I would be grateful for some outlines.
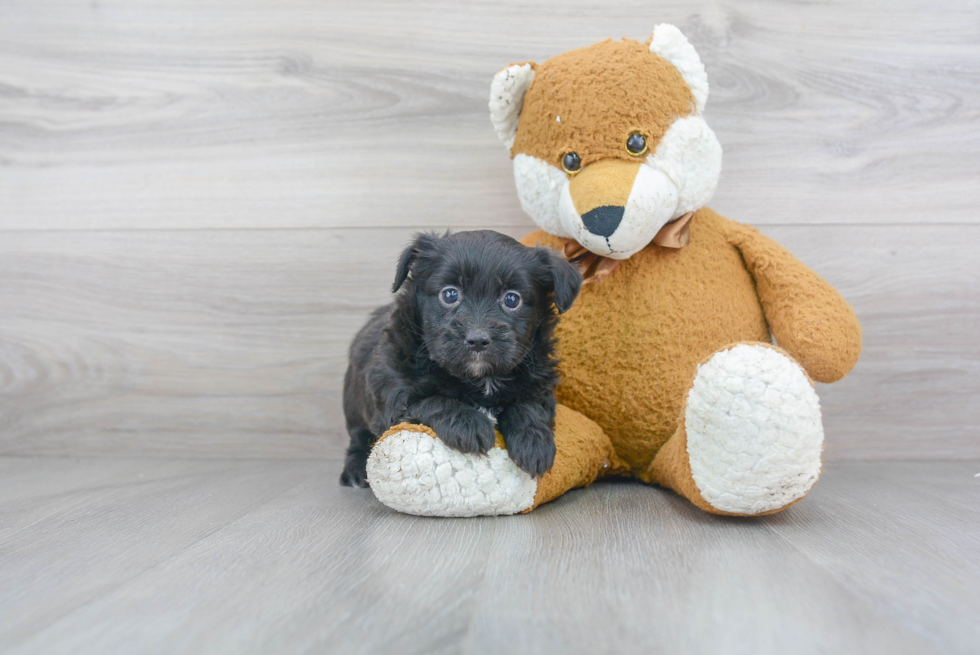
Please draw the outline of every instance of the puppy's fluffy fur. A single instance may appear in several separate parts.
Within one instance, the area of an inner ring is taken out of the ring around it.
[[[429,425],[447,445],[464,452],[487,452],[495,442],[495,422],[505,437],[510,458],[530,475],[542,475],[552,467],[555,455],[553,428],[555,412],[554,389],[558,381],[553,332],[558,319],[555,310],[565,312],[578,295],[582,280],[577,268],[549,249],[525,247],[511,238],[490,230],[441,235],[419,234],[401,256],[394,280],[395,302],[376,310],[354,339],[344,385],[344,411],[351,440],[341,483],[350,486],[367,486],[365,466],[370,449],[380,434],[400,421]]]

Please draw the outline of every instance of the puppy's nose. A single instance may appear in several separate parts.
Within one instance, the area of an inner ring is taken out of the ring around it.
[[[465,339],[470,349],[476,352],[481,352],[487,348],[491,341],[491,337],[487,331],[477,329],[468,332]]]
[[[607,205],[594,208],[582,216],[583,223],[590,233],[603,237],[608,237],[613,235],[620,224],[623,218],[625,211],[625,207]]]

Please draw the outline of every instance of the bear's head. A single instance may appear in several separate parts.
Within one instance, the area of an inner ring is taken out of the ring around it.
[[[597,255],[624,260],[656,240],[662,245],[683,245],[671,230],[710,200],[719,179],[722,149],[715,136],[700,115],[708,95],[707,75],[695,49],[675,26],[664,24],[656,26],[648,43],[609,40],[561,54],[539,65],[532,63],[514,64],[498,72],[491,85],[490,116],[500,139],[510,148],[521,206],[542,229],[557,236],[571,238]]]

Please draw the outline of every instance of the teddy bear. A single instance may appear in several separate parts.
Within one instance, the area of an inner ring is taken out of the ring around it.
[[[489,108],[494,129],[510,152],[520,206],[540,229],[524,237],[523,244],[553,247],[579,266],[586,280],[578,301],[562,318],[557,331],[562,379],[554,428],[557,452],[553,468],[537,479],[518,469],[506,455],[506,435],[485,455],[464,454],[448,448],[428,426],[405,424],[393,426],[376,442],[368,461],[368,481],[379,501],[399,511],[430,516],[502,515],[524,512],[605,476],[623,476],[671,489],[708,513],[743,517],[779,512],[804,498],[819,478],[824,437],[820,405],[812,381],[835,382],[852,370],[861,352],[861,327],[852,309],[836,290],[770,238],[707,208],[720,176],[722,147],[702,116],[709,90],[705,69],[694,48],[676,26],[661,23],[646,42],[608,40],[555,56],[542,64],[520,63],[503,68],[492,80]]]

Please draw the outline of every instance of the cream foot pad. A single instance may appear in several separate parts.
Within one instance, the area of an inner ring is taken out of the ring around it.
[[[382,504],[404,513],[426,516],[460,517],[516,514],[532,507],[538,482],[516,466],[508,456],[499,437],[496,445],[485,455],[463,454],[448,447],[424,426],[402,424],[389,429],[374,446],[367,463],[367,473],[371,489]]]
[[[692,476],[704,500],[716,509],[737,514],[756,514],[777,510],[805,496],[820,475],[823,432],[819,402],[811,383],[799,365],[776,349],[760,345],[743,344],[717,353],[698,369],[687,403],[685,418],[688,452]]]

